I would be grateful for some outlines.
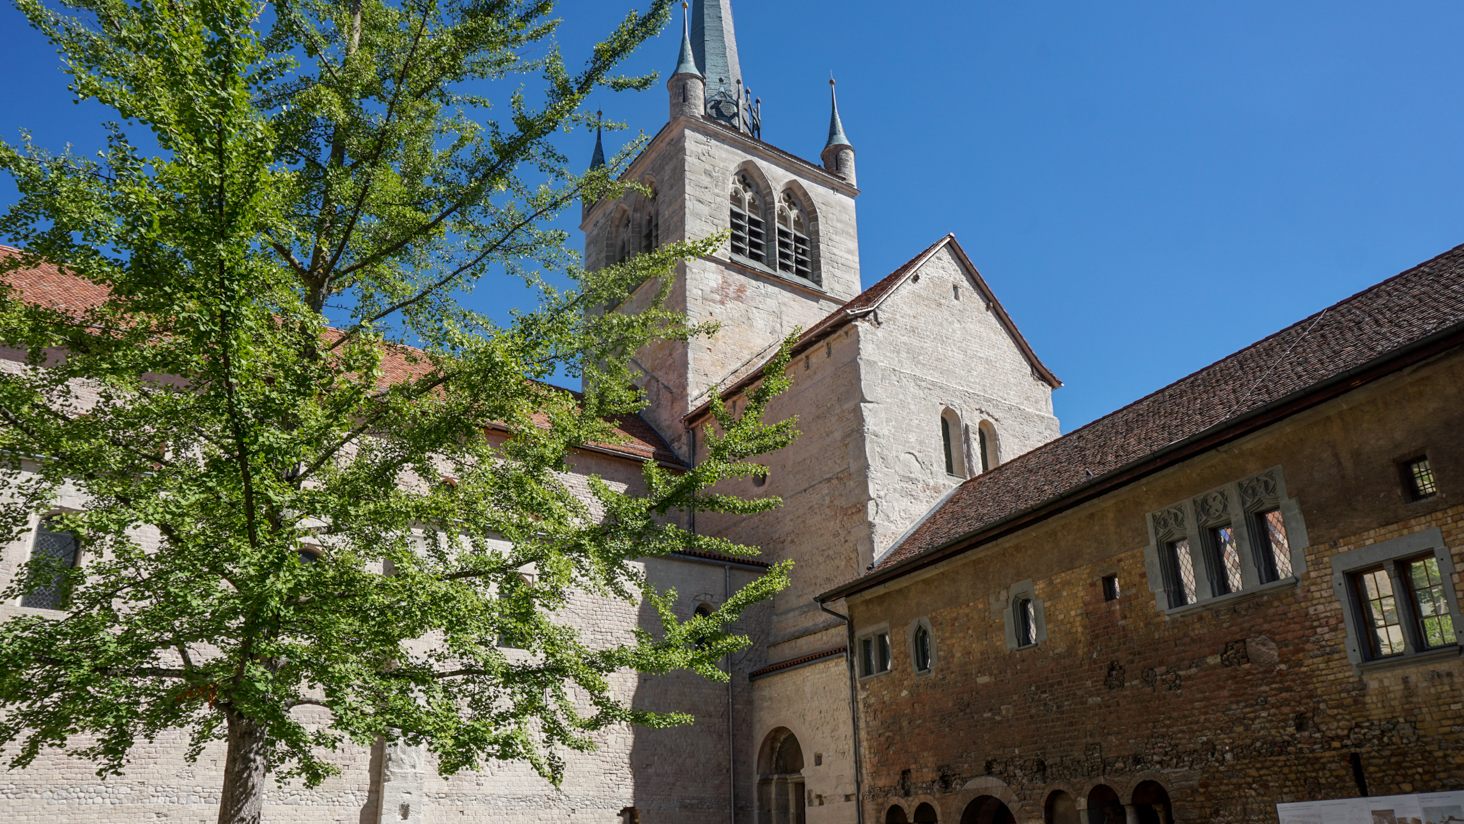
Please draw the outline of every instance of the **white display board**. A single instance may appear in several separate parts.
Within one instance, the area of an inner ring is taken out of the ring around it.
[[[1277,808],[1280,824],[1464,824],[1464,791],[1446,792],[1278,804]]]

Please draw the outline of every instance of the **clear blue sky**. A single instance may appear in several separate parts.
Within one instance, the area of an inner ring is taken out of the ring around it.
[[[837,73],[846,132],[858,150],[860,235],[864,283],[872,283],[947,232],[955,232],[1040,356],[1066,382],[1054,402],[1067,432],[1334,302],[1464,241],[1464,3],[1454,0],[1423,2],[1031,2],[829,3],[733,0],[744,78],[763,103],[765,140],[815,160],[827,131],[827,78]],[[98,147],[100,110],[72,104],[53,52],[7,4],[0,13],[8,47],[0,56],[5,95],[0,131],[9,140],[27,126],[43,146]],[[560,45],[573,59],[627,12],[631,2],[565,0]],[[666,96],[660,85],[643,95],[602,95],[592,104],[650,135],[666,120]],[[667,72],[674,66],[680,22],[636,57],[631,70]],[[523,287],[485,284],[475,298],[496,315],[529,295]],[[588,161],[593,137],[573,134],[563,145]],[[0,204],[13,201],[13,187],[0,181]]]

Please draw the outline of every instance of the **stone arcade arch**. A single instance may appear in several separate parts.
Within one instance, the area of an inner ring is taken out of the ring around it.
[[[884,824],[910,824],[905,811],[900,805],[894,805],[889,808],[884,817]]]
[[[984,795],[976,798],[967,805],[961,817],[960,824],[1016,824],[1016,820],[1008,806],[1001,800],[993,796]]]
[[[1048,796],[1044,806],[1044,824],[1081,824],[1080,815],[1073,796],[1062,790],[1055,790]]]
[[[806,808],[804,799],[803,752],[796,737],[789,729],[780,727],[769,733],[760,749],[757,791],[757,824],[805,824]]]
[[[913,824],[938,824],[939,818],[935,808],[929,803],[921,803],[916,809],[914,815]]]
[[[1173,820],[1170,799],[1166,789],[1156,781],[1146,780],[1135,786],[1132,795],[1132,805],[1135,810],[1139,824],[1172,824]]]
[[[1126,811],[1117,793],[1110,787],[1104,784],[1097,784],[1089,791],[1087,805],[1087,824],[1126,824],[1127,819]]]

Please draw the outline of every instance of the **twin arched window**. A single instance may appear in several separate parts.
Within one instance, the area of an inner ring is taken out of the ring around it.
[[[966,437],[959,417],[952,409],[946,409],[941,413],[940,422],[945,470],[948,475],[959,477],[968,477],[965,458]],[[977,427],[977,439],[975,459],[980,472],[985,472],[998,466],[998,446],[995,429],[990,422],[982,420]]]
[[[818,285],[821,281],[813,266],[813,244],[808,210],[791,191],[785,191],[778,199],[776,206],[774,247],[770,256],[767,241],[765,203],[762,193],[747,173],[738,173],[733,179],[730,194],[730,224],[732,232],[731,246],[734,257],[772,268],[781,274],[795,277]]]

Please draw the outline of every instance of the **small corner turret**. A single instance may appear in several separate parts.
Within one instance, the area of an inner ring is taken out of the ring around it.
[[[830,81],[832,110],[828,140],[821,154],[821,158],[825,169],[844,178],[851,185],[857,185],[855,171],[855,151],[845,134],[840,117],[835,89],[835,81],[832,77]]]
[[[674,121],[681,117],[701,117],[705,109],[705,81],[697,65],[690,35],[689,22],[688,3],[683,1],[683,36],[677,65],[667,84],[670,101],[670,120]]]

